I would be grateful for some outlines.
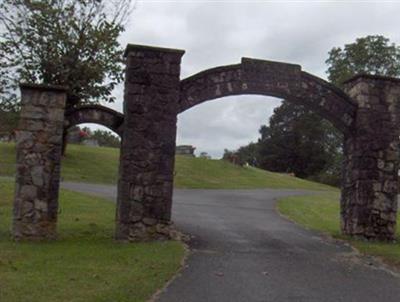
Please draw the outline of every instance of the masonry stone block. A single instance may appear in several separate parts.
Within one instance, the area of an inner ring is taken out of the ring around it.
[[[343,233],[347,235],[375,240],[394,240],[396,223],[395,219],[397,210],[398,179],[400,96],[399,90],[400,82],[395,79],[372,76],[358,76],[346,82],[345,89],[351,98],[358,103],[356,118],[351,132],[346,134],[344,145],[345,160],[343,168],[343,178],[341,204],[341,224]]]
[[[116,239],[133,241],[140,240],[169,239],[170,233],[165,230],[171,229],[171,213],[173,185],[173,178],[176,132],[180,83],[179,75],[181,58],[184,52],[179,50],[157,48],[134,45],[129,45],[125,53],[127,62],[126,71],[126,79],[124,95],[124,131],[122,137],[119,173],[119,186],[117,202],[117,216]]]
[[[64,88],[51,86],[29,85],[21,85],[21,113],[16,140],[17,158],[16,181],[12,233],[15,239],[37,240],[44,239],[55,239],[56,231],[60,169],[62,134],[66,93]]]

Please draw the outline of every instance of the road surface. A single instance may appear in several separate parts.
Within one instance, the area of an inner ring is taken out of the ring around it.
[[[182,271],[160,294],[157,301],[168,302],[211,302],[318,301],[328,302],[349,301],[353,302],[400,301],[400,277],[384,268],[372,259],[359,256],[347,245],[323,238],[314,232],[308,231],[281,217],[275,210],[276,199],[285,196],[306,193],[301,191],[262,189],[264,190],[178,190],[174,191],[173,219],[180,230],[193,237],[190,243],[191,252]],[[115,200],[116,188],[111,186],[64,183],[62,187],[107,197]]]

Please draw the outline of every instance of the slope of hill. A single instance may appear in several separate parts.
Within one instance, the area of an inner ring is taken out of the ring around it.
[[[332,190],[333,188],[325,185],[301,179],[284,174],[270,172],[251,167],[240,167],[221,160],[212,160],[200,158],[194,158],[182,156],[177,156],[175,168],[175,187],[180,188],[232,189],[269,188],[306,189],[313,190]],[[94,183],[117,183],[119,150],[114,148],[95,147],[91,147],[69,144],[67,152],[67,156],[63,159],[62,166],[62,177],[64,180]],[[13,176],[15,169],[15,146],[12,144],[0,143],[0,175],[7,176]]]

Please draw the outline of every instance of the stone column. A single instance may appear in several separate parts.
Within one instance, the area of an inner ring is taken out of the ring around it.
[[[28,85],[24,83],[21,87],[21,110],[17,136],[16,150],[17,154],[16,167],[16,181],[12,233],[15,239],[52,239],[56,237],[56,226],[57,218],[61,152],[62,139],[66,93],[64,88],[55,86]]]
[[[344,148],[345,157],[341,203],[341,226],[344,234],[368,239],[387,240],[393,240],[395,236],[398,186],[399,130],[400,80],[375,76],[357,76],[346,83],[345,90],[358,104],[356,118],[353,132],[345,137]]]
[[[127,60],[124,99],[124,128],[121,146],[117,206],[117,215],[116,238],[122,240],[147,240],[168,239],[171,235],[170,224],[173,188],[173,176],[177,119],[180,79],[180,62],[184,51],[178,50],[135,45],[128,45],[125,55]]]

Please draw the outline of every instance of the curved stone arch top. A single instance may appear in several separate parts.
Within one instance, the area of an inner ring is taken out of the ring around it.
[[[203,71],[181,81],[179,107],[179,113],[205,101],[227,96],[246,94],[256,94],[276,97],[300,103],[306,106],[328,120],[343,133],[349,132],[353,123],[357,106],[344,92],[335,86],[319,78],[301,70],[301,66],[292,64],[246,58],[242,58],[241,64],[218,67]]]
[[[123,114],[106,107],[99,105],[84,105],[72,109],[66,112],[65,119],[67,123],[67,127],[69,128],[79,124],[86,123],[94,123],[102,125],[110,129],[116,133],[120,136],[122,136],[124,118]]]

